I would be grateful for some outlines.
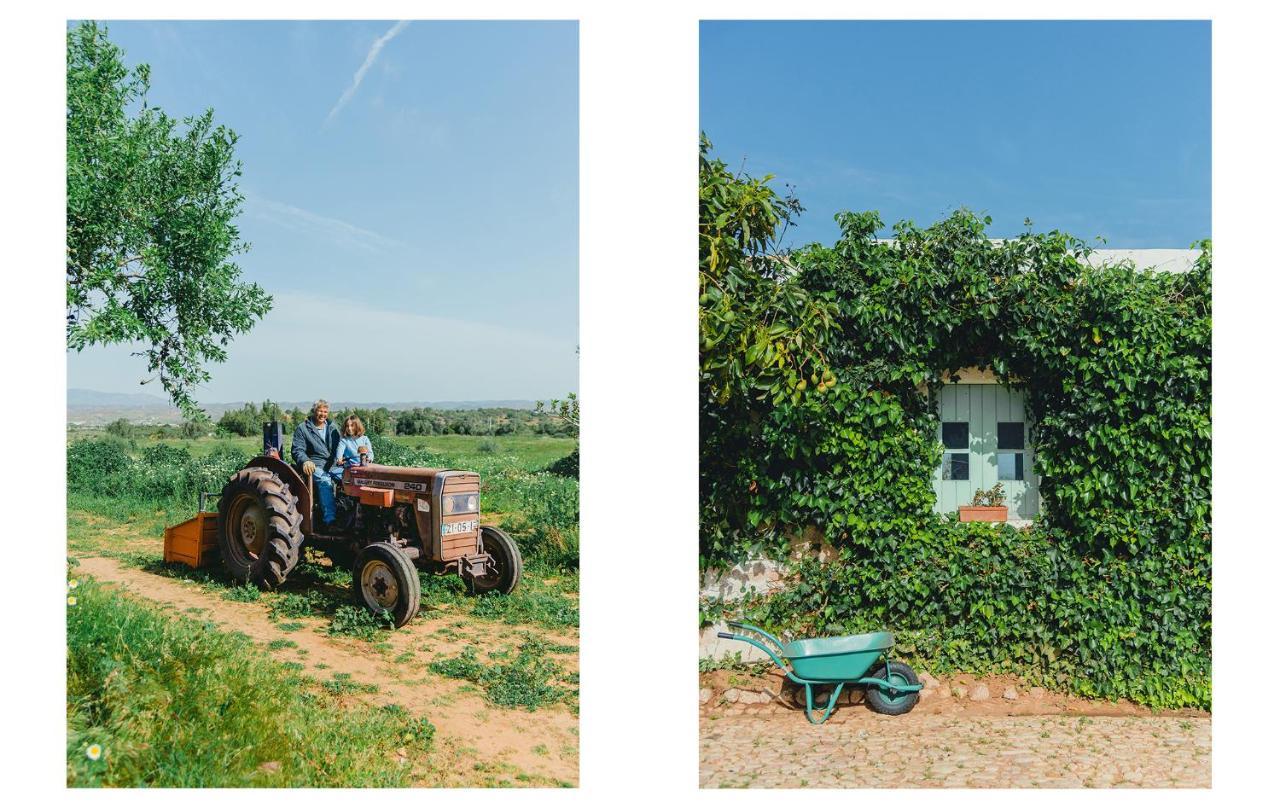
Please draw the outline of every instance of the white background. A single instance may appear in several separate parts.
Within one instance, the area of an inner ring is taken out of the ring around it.
[[[4,346],[3,529],[4,554],[3,781],[8,801],[143,803],[251,801],[351,806],[353,800],[420,804],[765,805],[781,799],[969,804],[1100,801],[1186,804],[1206,799],[1205,792],[879,792],[870,795],[697,791],[696,628],[697,511],[696,252],[697,20],[705,18],[1132,18],[1149,16],[1214,19],[1215,507],[1214,791],[1209,799],[1253,803],[1276,790],[1276,659],[1277,529],[1268,504],[1275,499],[1277,256],[1277,38],[1276,13],[1258,4],[1163,2],[988,3],[718,2],[658,2],[282,3],[226,1],[218,3],[68,2],[11,10],[0,33],[6,92],[3,99]],[[64,359],[62,262],[64,214],[64,31],[66,18],[580,18],[581,55],[581,282],[582,500],[581,789],[573,792],[189,793],[64,791]]]

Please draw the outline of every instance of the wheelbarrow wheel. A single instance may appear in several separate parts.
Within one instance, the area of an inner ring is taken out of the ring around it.
[[[912,710],[919,700],[919,692],[899,693],[895,695],[874,685],[867,685],[866,690],[866,702],[873,711],[887,715],[902,715]],[[882,664],[870,674],[874,678],[885,680],[896,685],[915,685],[920,683],[915,672],[905,663],[894,661]]]

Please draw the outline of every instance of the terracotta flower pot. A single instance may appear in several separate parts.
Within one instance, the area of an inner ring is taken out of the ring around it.
[[[959,507],[959,522],[1007,522],[1008,506],[983,506],[965,505]]]

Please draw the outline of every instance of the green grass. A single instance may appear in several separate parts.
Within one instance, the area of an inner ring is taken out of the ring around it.
[[[527,634],[525,640],[516,650],[510,647],[487,654],[494,662],[487,664],[479,660],[475,646],[467,646],[458,657],[436,660],[429,665],[431,671],[443,676],[474,682],[482,687],[486,700],[499,707],[522,708],[531,711],[547,705],[564,702],[576,711],[578,690],[570,685],[577,685],[577,675],[569,673],[549,655],[565,650],[566,646],[554,646]]]
[[[388,614],[379,615],[367,609],[349,605],[342,605],[334,613],[328,631],[332,635],[348,636],[372,642],[380,639],[390,630],[394,629],[394,619]]]
[[[343,695],[353,693],[375,693],[379,691],[378,684],[354,682],[350,673],[335,672],[331,679],[322,683],[325,690],[330,693],[337,695]]]
[[[429,748],[433,732],[428,723],[410,718],[402,708],[378,708],[340,703],[326,689],[309,686],[288,663],[277,663],[243,637],[220,632],[188,618],[158,611],[81,576],[76,605],[68,607],[67,738],[67,781],[69,786],[233,787],[238,786],[343,787],[412,785],[410,771],[391,762],[398,747]],[[86,751],[100,746],[100,758],[92,761]]]

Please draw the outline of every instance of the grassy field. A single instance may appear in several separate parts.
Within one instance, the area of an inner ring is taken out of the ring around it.
[[[68,700],[67,781],[69,786],[225,787],[230,786],[406,786],[413,783],[411,766],[386,766],[386,759],[406,744],[428,752],[436,729],[428,720],[413,718],[403,709],[344,704],[332,693],[259,651],[247,638],[186,617],[171,617],[90,580],[74,579],[73,604],[68,609]]]
[[[576,781],[577,481],[542,470],[574,449],[574,442],[558,438],[439,436],[375,442],[381,461],[479,470],[484,514],[513,532],[527,560],[523,585],[510,596],[471,597],[458,576],[422,574],[423,612],[411,625],[392,632],[369,611],[351,605],[350,574],[310,551],[279,592],[262,592],[234,583],[217,567],[195,570],[161,561],[162,528],[191,517],[200,490],[213,490],[258,447],[257,439],[151,440],[124,441],[93,436],[71,445],[68,455],[68,550],[77,584],[68,613],[68,785],[96,785],[565,785]],[[502,739],[504,749],[528,741],[525,753],[496,761],[464,728],[514,710],[533,715],[517,730],[534,733],[538,743],[519,737]],[[199,753],[207,740],[216,738],[217,754]],[[118,580],[97,581],[88,566]]]

